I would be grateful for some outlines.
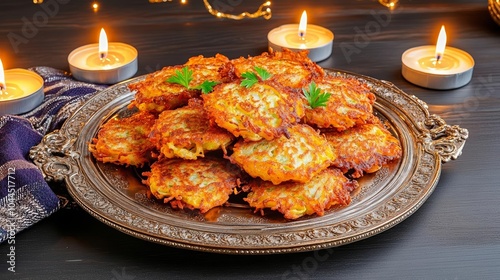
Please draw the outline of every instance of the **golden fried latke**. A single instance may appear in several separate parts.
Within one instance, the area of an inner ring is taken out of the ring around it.
[[[314,176],[329,166],[335,158],[334,152],[324,137],[308,125],[299,124],[289,128],[289,137],[282,136],[273,140],[263,140],[255,142],[238,141],[234,146],[234,151],[230,158],[230,160],[240,166],[251,176],[255,178],[259,177],[264,180],[269,181],[276,185],[282,182],[291,180],[301,182],[307,182]]]
[[[222,82],[222,78],[219,72],[219,68],[230,61],[227,57],[217,54],[216,56],[207,58],[200,56],[190,58],[186,64],[175,66],[167,67],[148,75],[144,80],[128,85],[129,89],[136,92],[135,98],[129,106],[129,108],[136,107],[142,111],[150,111],[154,113],[159,113],[165,110],[174,109],[186,105],[189,99],[200,96],[200,90],[190,89],[178,84],[166,82],[168,79],[176,74],[175,70],[180,71],[184,66],[188,66],[189,70],[193,71],[190,87],[194,88],[206,81]]]
[[[234,139],[234,135],[219,127],[215,126],[211,126],[203,106],[202,100],[198,99],[191,99],[188,106],[172,110],[167,110],[162,112],[152,129],[150,136],[150,140],[154,143],[163,156],[170,158],[177,157],[187,159],[197,159],[197,157],[204,157],[204,152],[221,149],[225,149]]]
[[[304,87],[309,84],[312,80],[320,78],[324,76],[324,70],[308,58],[308,51],[294,52],[284,48],[282,51],[278,52],[263,53],[260,55],[246,58],[242,57],[231,60],[231,63],[225,65],[225,68],[231,68],[229,69],[223,69],[222,72],[230,73],[237,78],[241,78],[241,74],[248,71],[253,71],[256,66],[264,69],[272,75],[270,79],[286,87],[297,89]]]
[[[363,124],[369,121],[372,117],[373,110],[372,106],[375,101],[375,96],[367,85],[362,83],[357,80],[352,78],[335,77],[327,75],[322,81],[317,82],[317,87],[323,91],[332,94],[327,102],[326,107],[306,108],[304,121],[309,124],[314,125],[320,128],[335,128],[340,131],[354,126],[358,124]]]
[[[213,93],[201,95],[204,101],[204,105],[210,118],[219,126],[227,130],[237,137],[241,136],[245,139],[251,141],[257,141],[263,138],[269,140],[287,134],[287,128],[291,125],[299,122],[304,112],[303,104],[300,100],[299,95],[292,93],[285,93],[286,90],[277,84],[267,81],[255,83],[250,89],[240,85],[240,82],[234,82],[222,84],[215,87]]]
[[[149,178],[143,182],[150,187],[151,193],[158,199],[163,199],[164,203],[169,203],[175,208],[182,208],[199,209],[202,214],[213,208],[222,205],[229,199],[229,195],[234,192],[239,185],[239,180],[241,173],[240,169],[233,165],[228,161],[223,159],[205,158],[201,158],[197,160],[167,159],[159,160],[151,165],[151,171],[143,174]]]
[[[334,206],[347,206],[351,201],[350,192],[357,186],[357,182],[348,180],[340,170],[329,168],[316,175],[309,181],[305,183],[293,182],[287,182],[277,185],[258,179],[252,180],[249,184],[250,192],[244,200],[248,202],[251,207],[255,208],[255,212],[259,211],[263,212],[264,207],[279,211],[288,219],[296,219],[302,216],[316,214],[320,216],[324,215],[324,212]]]
[[[90,151],[98,161],[126,165],[141,166],[151,160],[151,153],[154,149],[154,145],[147,139],[155,120],[155,116],[146,112],[139,112],[129,117],[119,119],[114,117],[102,125],[98,133],[97,138],[93,138],[89,146]]]
[[[344,173],[350,170],[354,171],[352,175],[353,178],[358,178],[362,176],[364,172],[368,173],[372,173],[378,170],[385,164],[392,160],[399,159],[402,155],[402,149],[398,140],[385,128],[383,124],[379,122],[357,126],[341,132],[333,131],[323,132],[327,140],[337,152],[337,157],[333,163],[333,166],[340,168]]]

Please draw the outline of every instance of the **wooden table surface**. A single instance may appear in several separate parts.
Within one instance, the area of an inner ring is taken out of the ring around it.
[[[88,1],[64,0],[50,0],[41,5],[33,5],[32,1],[2,0],[0,4],[0,56],[6,68],[44,66],[68,70],[67,55],[78,46],[94,42],[101,27],[105,28],[111,41],[128,42],[139,50],[138,76],[148,73],[165,66],[184,63],[189,57],[200,54],[211,56],[219,52],[231,58],[259,54],[267,49],[267,32],[281,24],[297,22],[303,9],[308,9],[309,22],[326,27],[335,33],[333,55],[319,64],[324,67],[341,69],[390,81],[407,93],[415,95],[429,105],[430,112],[440,115],[449,124],[458,125],[469,130],[470,135],[462,155],[456,160],[444,164],[439,182],[434,192],[417,212],[396,226],[373,237],[329,250],[280,255],[238,256],[213,254],[161,246],[129,236],[105,225],[80,209],[63,209],[16,236],[16,274],[8,273],[6,264],[8,244],[0,244],[0,279],[197,279],[203,277],[207,279],[496,279],[500,276],[500,166],[498,159],[500,151],[500,27],[491,18],[487,9],[487,1],[422,1],[400,0],[398,8],[391,12],[374,0],[342,1],[272,1],[272,19],[247,19],[239,21],[215,18],[205,10],[201,1],[190,1],[184,6],[177,1],[151,5],[147,0],[122,1],[102,0],[99,12],[93,12]],[[444,91],[429,90],[410,84],[401,76],[401,53],[412,47],[434,43],[442,23],[446,25],[449,45],[465,50],[475,58],[473,81],[460,89]],[[258,5],[256,1],[215,0],[222,9],[237,12],[254,10]]]

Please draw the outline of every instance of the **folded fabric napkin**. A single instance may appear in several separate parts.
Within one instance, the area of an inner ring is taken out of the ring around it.
[[[62,206],[61,198],[53,191],[45,181],[40,171],[29,158],[29,150],[41,141],[44,135],[60,127],[66,119],[86,101],[97,92],[105,88],[105,86],[85,83],[74,80],[71,76],[63,71],[47,67],[35,67],[31,70],[41,75],[45,82],[44,88],[45,96],[43,103],[32,111],[18,116],[8,115],[0,116],[0,244],[22,230],[49,216]]]

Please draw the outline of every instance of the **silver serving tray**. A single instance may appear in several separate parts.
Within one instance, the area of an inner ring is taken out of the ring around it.
[[[459,156],[468,136],[467,129],[448,125],[438,116],[430,114],[426,104],[416,97],[406,94],[391,83],[356,74],[327,69],[328,75],[337,75],[356,78],[370,85],[376,95],[375,114],[389,125],[392,132],[400,141],[403,149],[402,159],[387,166],[374,174],[363,177],[360,181],[361,188],[353,195],[352,203],[345,208],[331,209],[322,216],[311,216],[288,222],[278,215],[261,216],[236,201],[227,207],[218,207],[205,214],[190,210],[176,210],[147,196],[147,188],[140,183],[140,178],[133,169],[95,162],[88,149],[88,144],[97,133],[99,127],[111,117],[129,113],[126,107],[134,95],[126,85],[142,80],[143,76],[115,85],[99,93],[87,102],[65,122],[61,129],[46,135],[40,144],[32,148],[30,155],[48,180],[65,181],[70,194],[79,205],[98,220],[118,230],[138,238],[161,244],[188,249],[230,254],[269,254],[308,251],[338,246],[367,238],[390,228],[407,218],[419,208],[431,194],[438,182],[441,171],[441,164]]]

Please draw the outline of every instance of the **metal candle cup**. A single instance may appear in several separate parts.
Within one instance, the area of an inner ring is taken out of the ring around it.
[[[86,82],[104,84],[113,84],[131,78],[137,71],[137,57],[138,53],[135,48],[127,44],[115,42],[111,42],[108,46],[108,53],[105,58],[101,58],[99,51],[99,44],[91,44],[80,47],[72,51],[68,56],[68,60],[71,72],[76,79]]]
[[[270,50],[280,51],[284,48],[294,51],[308,50],[309,52],[308,56],[311,60],[316,62],[324,60],[330,56],[332,52],[333,42],[334,36],[333,32],[323,27],[317,25],[307,24],[307,16],[304,10],[300,24],[286,24],[273,29],[268,34],[268,46]]]
[[[453,89],[461,87],[470,82],[472,75],[474,64],[473,58],[466,52],[456,48],[447,47],[443,58],[439,61],[435,61],[435,46],[430,45],[412,48],[404,52],[402,56],[402,74],[404,78],[414,84],[427,88],[443,90]]]
[[[44,84],[43,78],[34,72],[24,69],[17,68],[4,71],[5,84],[2,85],[2,89],[0,92],[0,115],[11,114],[22,114],[30,111],[42,103],[44,96],[43,88]]]
[[[472,75],[474,64],[473,58],[466,52],[456,48],[446,47],[447,37],[444,25],[442,25],[436,45],[437,46],[423,46],[412,48],[404,52],[402,56],[402,74],[404,78],[413,83],[420,86],[433,89],[446,90],[461,87],[470,82]]]

